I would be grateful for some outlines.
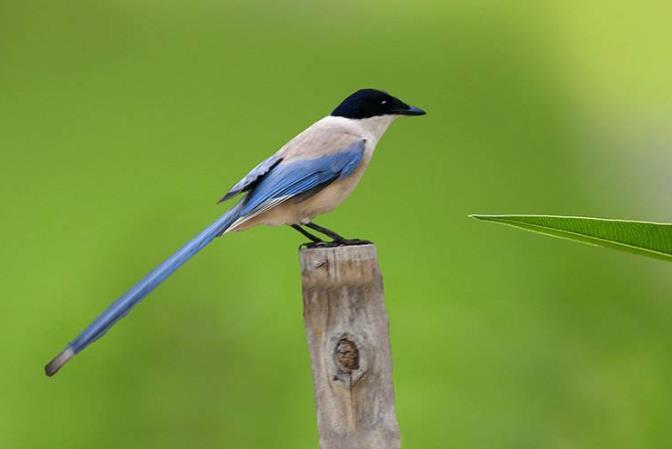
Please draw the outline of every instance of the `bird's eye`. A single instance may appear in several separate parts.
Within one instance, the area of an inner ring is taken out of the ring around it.
[[[381,103],[383,105],[387,103],[387,100],[382,100]]]

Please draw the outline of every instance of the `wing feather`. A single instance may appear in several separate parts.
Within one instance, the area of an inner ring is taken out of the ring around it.
[[[240,217],[250,217],[258,214],[288,199],[312,191],[318,191],[317,187],[326,185],[336,180],[349,176],[359,165],[363,157],[365,143],[365,139],[360,139],[340,151],[305,160],[297,159],[287,162],[279,163],[254,186],[244,201]]]
[[[264,176],[282,161],[282,158],[276,154],[268,158],[260,163],[255,167],[243,178],[230,189],[219,201],[220,203],[229,199],[242,192],[251,190],[261,179]]]

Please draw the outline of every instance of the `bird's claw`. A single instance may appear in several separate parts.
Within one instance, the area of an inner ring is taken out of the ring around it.
[[[315,242],[307,242],[300,245],[299,249],[329,248],[332,248],[342,246],[350,246],[359,245],[372,244],[372,242],[367,240],[359,239],[344,239],[342,240],[336,240],[328,242],[323,241]]]
[[[318,242],[309,242],[303,243],[299,246],[299,250],[316,248],[321,247],[325,247],[323,246],[329,242],[320,241]]]
[[[360,239],[346,239],[338,243],[341,245],[345,246],[356,245],[363,245],[370,244],[374,243],[368,240]]]
[[[327,248],[339,246],[340,244],[337,243],[332,241],[333,242],[318,241],[320,242],[307,242],[300,245],[299,249],[306,249],[323,248]]]

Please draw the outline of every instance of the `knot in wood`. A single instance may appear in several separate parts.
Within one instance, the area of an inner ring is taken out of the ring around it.
[[[334,354],[335,360],[338,367],[343,373],[349,374],[353,371],[359,369],[359,351],[356,344],[346,338],[343,338],[337,343]]]

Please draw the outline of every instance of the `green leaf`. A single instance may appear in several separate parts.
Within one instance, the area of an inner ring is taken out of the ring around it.
[[[637,221],[564,216],[540,215],[470,215],[476,219],[495,222],[546,235],[580,242],[597,246],[607,247],[666,260],[672,262],[672,224]]]

